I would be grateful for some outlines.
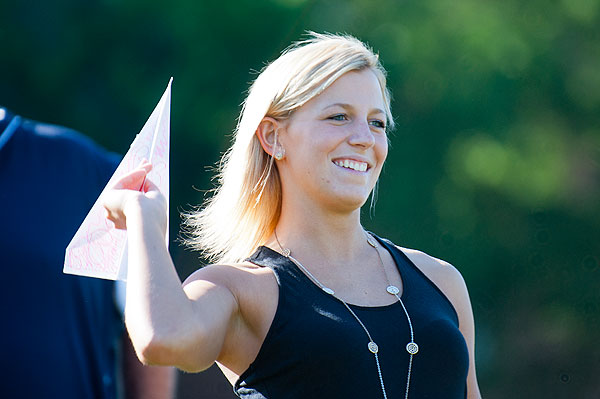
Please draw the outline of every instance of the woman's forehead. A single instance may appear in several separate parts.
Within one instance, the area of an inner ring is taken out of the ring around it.
[[[321,93],[306,103],[300,108],[316,108],[320,110],[337,107],[348,108],[365,108],[375,111],[383,111],[386,109],[384,95],[381,85],[375,74],[369,69],[359,71],[351,71],[342,75]]]

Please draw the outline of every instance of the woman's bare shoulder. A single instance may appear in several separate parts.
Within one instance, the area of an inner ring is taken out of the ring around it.
[[[267,267],[259,266],[249,262],[231,264],[215,264],[206,266],[192,273],[183,283],[184,287],[196,284],[205,284],[207,283],[226,288],[231,292],[236,299],[239,305],[243,308],[253,308],[258,304],[264,303],[265,298],[277,298],[278,294],[278,288],[276,279],[272,271]]]
[[[396,247],[400,250],[409,257],[409,258],[415,265],[421,269],[426,269],[422,272],[428,271],[429,272],[440,272],[445,273],[451,270],[458,273],[458,270],[454,266],[449,263],[445,261],[432,256],[422,251],[414,249],[397,246]]]
[[[214,264],[206,266],[194,272],[184,281],[183,285],[186,290],[190,289],[195,285],[200,286],[208,284],[227,289],[235,298],[242,311],[249,308],[253,309],[265,301],[266,297],[273,297],[277,298],[278,292],[277,282],[273,273],[268,267],[264,267],[258,266],[249,262],[243,262],[234,264]]]
[[[398,247],[415,265],[418,269],[436,285],[448,298],[456,308],[462,307],[464,302],[464,297],[468,295],[466,285],[460,271],[453,265],[443,260],[439,259],[419,250],[400,247]]]
[[[260,280],[265,276],[271,274],[270,269],[253,264],[249,262],[241,262],[243,263],[225,264],[213,264],[205,266],[197,270],[184,280],[183,286],[187,285],[196,281],[209,281],[221,285],[228,285],[246,284],[256,280]]]

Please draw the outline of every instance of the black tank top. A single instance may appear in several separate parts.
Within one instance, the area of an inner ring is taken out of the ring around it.
[[[279,285],[279,299],[275,317],[255,360],[236,382],[233,390],[240,398],[257,399],[383,398],[375,359],[367,347],[369,341],[364,330],[340,301],[324,292],[307,277],[292,261],[267,247],[260,247],[248,260],[254,264],[272,269]],[[409,398],[414,399],[432,398],[449,399],[466,397],[466,379],[469,367],[467,346],[458,326],[458,318],[455,310],[445,295],[393,243],[376,237],[391,254],[400,272],[403,283],[402,299],[412,320],[415,340],[420,349],[413,359]],[[409,325],[400,303],[396,303],[387,306],[375,307],[350,306],[365,325],[379,348],[379,359],[388,399],[404,399],[410,357],[405,348],[410,339]]]

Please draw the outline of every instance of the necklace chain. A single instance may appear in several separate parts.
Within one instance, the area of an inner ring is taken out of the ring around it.
[[[275,230],[274,234],[278,245],[283,255],[289,259],[297,266],[314,282],[326,293],[334,297],[340,301],[363,329],[369,339],[368,350],[374,355],[383,396],[384,399],[387,399],[387,395],[384,382],[378,355],[379,349],[378,345],[376,344],[367,328],[361,320],[347,303],[347,302],[336,296],[334,290],[324,285],[305,267],[296,259],[291,256],[291,252],[289,248],[284,249],[279,240]],[[411,319],[407,310],[399,294],[399,289],[390,283],[385,267],[378,248],[379,245],[373,236],[365,232],[368,244],[375,249],[380,263],[383,269],[388,285],[386,289],[387,293],[395,296],[401,305],[408,322],[410,333],[410,342],[406,345],[406,349],[409,354],[409,361],[405,394],[405,399],[408,399],[410,385],[413,357],[419,350],[418,346],[414,341],[414,332]]]

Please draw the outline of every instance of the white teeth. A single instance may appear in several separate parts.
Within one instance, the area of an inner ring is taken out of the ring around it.
[[[335,164],[341,167],[342,167],[362,172],[366,171],[368,166],[367,163],[363,162],[357,162],[346,159],[344,160],[340,160],[334,161]]]

